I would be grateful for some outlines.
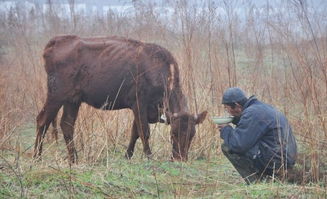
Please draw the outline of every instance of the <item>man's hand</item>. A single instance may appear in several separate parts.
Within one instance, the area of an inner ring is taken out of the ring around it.
[[[228,135],[229,133],[233,131],[233,127],[228,124],[222,124],[217,126],[219,127],[218,128],[220,132],[220,137],[225,140],[225,139]]]
[[[219,124],[218,127],[219,131],[220,130],[224,127],[228,125],[229,124]]]

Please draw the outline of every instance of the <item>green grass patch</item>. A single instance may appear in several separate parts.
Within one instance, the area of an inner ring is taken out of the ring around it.
[[[173,162],[160,160],[148,160],[138,153],[130,160],[125,159],[123,146],[116,151],[100,158],[95,162],[82,162],[77,165],[69,166],[66,160],[62,159],[66,153],[64,144],[62,141],[60,146],[56,146],[43,155],[43,161],[35,163],[31,161],[31,157],[25,156],[17,157],[17,153],[2,151],[0,162],[0,198],[166,198],[203,198],[207,199],[220,198],[323,198],[327,197],[326,183],[324,182],[314,184],[300,185],[278,182],[263,182],[249,186],[245,185],[243,180],[224,156],[218,156],[208,160],[204,158],[185,162]],[[20,131],[20,141],[24,148],[34,141],[34,127]],[[60,148],[59,157],[52,155]],[[52,144],[46,142],[46,146]]]
[[[70,168],[68,164],[56,165],[55,166],[46,162],[35,163],[28,165],[26,160],[20,160],[17,167],[11,169],[6,166],[1,169],[0,176],[0,198],[116,198],[287,198],[291,197],[298,198],[321,198],[327,196],[325,187],[320,184],[312,184],[303,186],[292,184],[277,182],[263,182],[249,186],[246,185],[228,161],[224,158],[217,158],[210,161],[204,160],[192,160],[186,163],[178,162],[148,160],[140,158],[134,158],[131,160],[124,159],[122,154],[117,153],[111,157],[109,165],[99,164],[92,166],[88,164],[83,164],[75,165]]]

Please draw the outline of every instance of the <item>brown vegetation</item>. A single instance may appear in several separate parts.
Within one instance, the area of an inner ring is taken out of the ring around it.
[[[272,10],[268,3],[260,11],[249,1],[242,3],[238,1],[218,1],[214,4],[204,0],[201,8],[190,5],[184,0],[169,4],[174,10],[173,15],[162,20],[153,5],[135,3],[136,12],[129,15],[120,14],[110,11],[105,15],[85,16],[75,11],[70,18],[59,17],[55,4],[46,14],[36,10],[28,11],[18,7],[6,13],[0,13],[0,98],[0,147],[17,149],[17,139],[20,135],[20,130],[28,124],[35,124],[35,118],[45,101],[46,93],[46,74],[43,67],[42,51],[47,41],[52,37],[59,34],[75,34],[83,36],[118,35],[159,44],[172,52],[180,66],[181,81],[185,94],[189,100],[190,111],[209,110],[209,116],[224,114],[220,102],[222,91],[229,86],[238,86],[246,90],[248,94],[254,94],[264,101],[273,104],[285,113],[293,127],[301,153],[297,166],[300,175],[311,181],[320,181],[326,174],[326,167],[322,164],[327,161],[327,102],[327,60],[326,17],[321,9],[308,9],[302,0],[293,0],[277,4],[277,9]],[[131,112],[102,112],[83,105],[80,110],[80,118],[76,121],[75,138],[77,149],[82,155],[82,161],[91,163],[105,157],[107,153],[123,149],[127,146],[132,116]],[[213,123],[208,119],[197,130],[190,152],[191,159],[204,158],[210,159],[220,153],[218,132]],[[169,129],[161,125],[153,125],[150,146],[152,146],[155,158],[170,157],[170,142]],[[236,11],[236,6],[241,6],[246,14],[242,19]],[[222,7],[226,15],[220,12],[217,6]],[[46,151],[50,151],[53,145],[49,145]]]

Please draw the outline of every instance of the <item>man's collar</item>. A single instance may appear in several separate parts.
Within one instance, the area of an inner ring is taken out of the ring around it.
[[[256,100],[257,102],[257,98],[253,95],[250,97],[249,98],[245,104],[244,103],[243,109],[245,109],[255,102]]]

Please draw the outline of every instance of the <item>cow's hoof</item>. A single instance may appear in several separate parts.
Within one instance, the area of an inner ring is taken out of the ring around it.
[[[133,154],[133,152],[127,151],[125,154],[125,158],[129,160],[132,158]]]

